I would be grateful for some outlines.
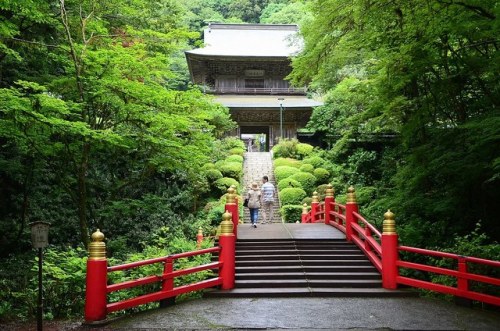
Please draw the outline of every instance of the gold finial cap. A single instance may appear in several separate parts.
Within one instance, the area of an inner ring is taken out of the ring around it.
[[[318,203],[319,201],[318,197],[318,193],[315,191],[313,192],[312,201],[314,203]]]
[[[92,234],[91,237],[92,241],[89,245],[89,259],[92,260],[105,260],[106,258],[106,247],[104,242],[103,242],[105,237],[103,233],[98,229],[97,230],[97,231]]]
[[[395,219],[395,214],[388,210],[385,214],[384,212],[383,230],[383,234],[396,234]]]
[[[231,186],[230,186],[227,191],[226,198],[226,203],[229,204],[234,204],[235,202],[235,189]]]
[[[325,193],[326,197],[333,197],[334,195],[334,190],[332,185],[331,184],[327,184],[327,189],[326,187]]]
[[[308,212],[308,207],[306,203],[303,204],[302,214],[307,214]]]
[[[196,234],[200,235],[203,235],[203,231],[201,225],[198,229],[198,233]]]
[[[233,230],[234,226],[232,220],[232,214],[227,211],[222,215],[222,218],[220,236],[234,235],[233,234]]]
[[[347,191],[348,191],[347,196],[346,203],[349,204],[356,204],[356,197],[355,190],[353,186],[350,186]]]

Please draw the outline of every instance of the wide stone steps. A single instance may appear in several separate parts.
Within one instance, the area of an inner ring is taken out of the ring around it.
[[[205,295],[219,297],[290,297],[313,296],[355,297],[394,296],[409,295],[404,291],[389,291],[382,288],[381,278],[380,274],[358,247],[344,239],[319,240],[297,239],[284,239],[258,240],[238,240],[236,247],[236,263],[235,288],[231,290],[211,290]]]

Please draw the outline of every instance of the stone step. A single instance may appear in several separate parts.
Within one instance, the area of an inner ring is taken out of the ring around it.
[[[301,260],[298,256],[294,259],[286,260],[265,260],[261,259],[257,260],[246,260],[240,261],[236,260],[236,267],[256,266],[290,266],[301,265],[305,267],[312,266],[322,266],[326,268],[332,266],[338,267],[343,266],[372,266],[371,262],[365,259],[366,260]]]
[[[378,272],[307,272],[309,273],[301,272],[277,272],[273,273],[269,272],[261,273],[254,272],[256,273],[236,273],[235,276],[236,280],[255,279],[292,279],[297,278],[302,279],[305,277],[308,279],[323,279],[336,280],[349,279],[368,279],[379,280],[382,278]]]
[[[289,287],[301,287],[334,288],[366,288],[381,287],[381,280],[351,279],[353,280],[321,280],[291,279],[277,279],[257,280],[237,280],[235,284],[235,288],[250,288]]]
[[[272,273],[281,272],[303,272],[307,273],[312,272],[375,272],[376,268],[372,266],[366,265],[362,266],[352,265],[330,266],[310,266],[295,265],[291,266],[236,266],[236,273],[263,273],[268,272]]]

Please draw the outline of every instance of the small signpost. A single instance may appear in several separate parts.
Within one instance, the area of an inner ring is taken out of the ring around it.
[[[43,327],[42,321],[43,317],[43,310],[42,287],[42,264],[43,256],[42,249],[48,245],[48,235],[50,224],[51,223],[40,221],[28,224],[31,226],[31,238],[33,247],[38,250],[38,298],[37,321],[37,331],[42,331]]]

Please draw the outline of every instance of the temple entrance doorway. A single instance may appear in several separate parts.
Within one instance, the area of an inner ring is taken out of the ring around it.
[[[269,126],[240,126],[240,137],[245,143],[248,152],[269,152],[270,130]]]

